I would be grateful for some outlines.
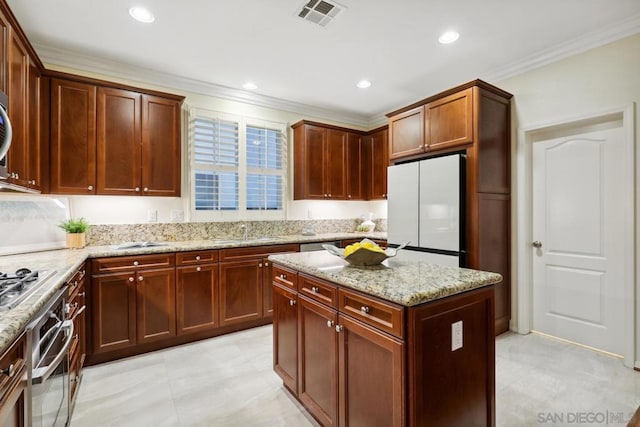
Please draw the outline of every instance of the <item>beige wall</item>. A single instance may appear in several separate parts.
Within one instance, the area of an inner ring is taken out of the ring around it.
[[[496,83],[500,87],[514,94],[513,105],[513,134],[514,162],[512,188],[516,189],[518,173],[516,160],[518,155],[517,147],[524,142],[517,139],[522,137],[518,130],[534,127],[547,123],[567,121],[583,116],[595,115],[601,112],[627,106],[635,102],[635,137],[634,146],[638,145],[638,129],[640,129],[640,114],[638,108],[640,101],[640,33],[610,44],[594,49]],[[513,289],[517,291],[517,261],[520,251],[529,251],[526,247],[516,248],[515,241],[518,220],[524,215],[516,211],[514,203],[513,228],[514,241],[513,260],[514,264]],[[640,307],[638,286],[639,281],[636,270],[635,288],[636,292],[636,355],[634,360],[638,360],[640,353]],[[636,228],[640,212],[640,186],[639,175],[636,171]],[[517,292],[514,292],[513,319],[517,318],[515,299]],[[635,235],[636,247],[640,249],[640,239]],[[636,149],[636,165],[640,157],[640,150]],[[636,249],[636,266],[640,258],[638,249]],[[518,196],[516,190],[512,196],[515,202]]]

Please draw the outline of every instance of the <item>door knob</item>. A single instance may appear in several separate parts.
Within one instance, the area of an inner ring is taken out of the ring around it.
[[[542,246],[542,242],[535,240],[532,244],[533,247],[537,248],[541,248]]]

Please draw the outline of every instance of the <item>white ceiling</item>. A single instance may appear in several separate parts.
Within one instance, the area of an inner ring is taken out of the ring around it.
[[[453,86],[478,78],[493,82],[533,67],[640,31],[640,0],[339,0],[346,9],[324,29],[297,17],[297,11],[306,0],[8,0],[8,3],[44,62],[118,75],[138,73],[136,80],[171,83],[177,88],[207,87],[214,94],[261,104],[273,104],[289,110],[312,111],[301,104],[340,114],[349,122],[364,124],[385,113]],[[157,18],[153,24],[140,24],[129,17],[128,10],[133,5],[147,6]],[[436,40],[442,31],[455,28],[462,36],[452,45],[442,45]],[[254,95],[242,90],[242,84],[249,80],[260,86]],[[374,83],[367,91],[355,88],[356,82],[364,77]]]

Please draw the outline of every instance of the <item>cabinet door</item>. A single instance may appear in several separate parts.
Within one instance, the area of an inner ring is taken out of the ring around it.
[[[142,95],[142,195],[167,196],[180,197],[181,154],[180,102],[150,95]]]
[[[137,271],[137,343],[141,344],[171,337],[176,335],[175,271],[172,267],[168,269],[148,270]]]
[[[263,275],[262,279],[263,299],[263,317],[267,318],[273,316],[273,298],[271,282],[272,272],[271,262],[267,258],[263,258]]]
[[[298,333],[298,321],[297,294],[289,289],[280,286],[274,283],[273,288],[273,358],[274,370],[282,379],[284,384],[293,394],[297,396],[298,384],[297,385],[298,371],[298,349],[297,345]]]
[[[346,169],[345,162],[346,158],[347,132],[329,129],[327,130],[326,159],[324,163],[325,171],[326,191],[329,199],[346,199]]]
[[[141,145],[140,132],[141,128],[140,117],[140,105],[141,95],[135,92],[111,88],[99,87],[97,91],[97,132],[96,136],[97,150],[97,161],[96,165],[97,181],[96,193],[107,195],[136,195],[140,193],[140,171]]]
[[[28,119],[27,162],[26,166],[27,174],[27,182],[29,187],[40,191],[42,187],[42,167],[41,162],[48,162],[48,153],[43,148],[41,114],[42,107],[41,100],[41,72],[30,57],[28,72]]]
[[[365,159],[363,155],[363,149],[364,143],[362,135],[348,132],[347,137],[346,177],[347,186],[346,197],[349,200],[362,200],[366,197],[364,195],[363,174]]]
[[[298,395],[301,401],[305,406],[323,426],[337,426],[338,396],[338,338],[335,328],[337,317],[337,311],[299,295],[299,366],[299,382]]]
[[[6,67],[7,63],[7,46],[9,34],[10,25],[7,20],[5,16],[0,12],[0,90],[6,93],[8,92],[7,87],[7,71]]]
[[[388,130],[384,129],[371,135],[371,143],[370,174],[367,181],[370,186],[370,199],[386,199],[387,195],[387,168],[389,163]]]
[[[404,344],[397,340],[346,316],[339,315],[338,322],[342,329],[338,336],[339,362],[339,409],[340,425],[345,427],[366,426],[387,426],[400,427],[405,425],[405,411]]]
[[[236,323],[259,319],[262,315],[263,302],[262,301],[262,279],[263,269],[261,259],[252,260],[220,263],[220,325],[224,326]]]
[[[10,182],[24,186],[28,185],[27,157],[28,131],[28,120],[27,89],[29,58],[28,53],[14,31],[10,31],[10,36],[8,42],[8,91],[7,95],[9,100],[8,113],[12,126],[13,133],[11,147],[7,155],[7,165]]]
[[[136,282],[135,271],[129,271],[120,273],[101,276],[94,276],[92,282],[92,305],[91,309],[92,323],[93,353],[100,353],[133,346],[136,344]]]
[[[424,150],[425,137],[424,136],[424,106],[420,106],[405,112],[396,115],[389,118],[389,158],[394,159],[422,153]]]
[[[468,144],[473,142],[473,87],[430,103],[425,106],[425,145],[428,150],[434,150],[453,147]]]
[[[25,420],[26,386],[27,371],[25,334],[22,334],[0,358],[0,394],[3,398],[0,402],[0,425],[4,427],[22,427],[26,425]],[[8,371],[12,371],[11,375],[7,375]]]
[[[177,335],[182,335],[190,333],[214,329],[218,324],[218,266],[213,264],[198,266],[182,267],[176,268]]]
[[[51,79],[51,143],[50,184],[52,193],[75,194],[95,194],[96,166],[96,86],[82,83],[57,79]]]
[[[304,125],[304,148],[302,148],[304,152],[304,163],[303,167],[305,172],[303,180],[300,184],[304,187],[303,198],[308,199],[325,199],[327,193],[325,183],[325,170],[324,165],[326,161],[325,145],[326,133],[326,129],[321,128],[316,126]]]

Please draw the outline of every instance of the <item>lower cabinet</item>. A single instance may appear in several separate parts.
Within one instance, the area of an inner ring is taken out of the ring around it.
[[[298,283],[294,288],[289,285],[283,286],[282,267],[274,266],[273,284],[274,300],[274,369],[287,387],[300,401],[322,426],[403,426],[405,422],[405,345],[403,340],[394,337],[371,325],[343,313],[339,307],[339,292],[334,284],[299,273],[292,283]],[[374,316],[379,307],[384,307],[381,301],[368,301],[367,297],[361,295],[360,299],[366,303],[361,308],[372,307]]]
[[[84,263],[72,276],[67,282],[69,311],[68,318],[72,320],[74,325],[74,335],[69,354],[69,378],[70,404],[73,409],[77,394],[82,377],[82,369],[84,365],[86,354],[86,287],[87,267]]]
[[[183,335],[212,329],[218,327],[218,265],[213,263],[208,265],[181,267],[176,268],[176,295],[177,317],[177,335]]]
[[[27,374],[26,376],[27,364],[26,336],[23,334],[14,341],[14,342],[0,357],[0,425],[4,427],[21,427],[26,425],[25,420],[26,388]]]
[[[224,262],[220,264],[220,325],[224,326],[237,323],[261,319],[263,310],[262,291],[263,264],[261,258],[230,262]]]

